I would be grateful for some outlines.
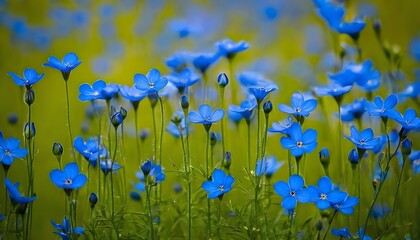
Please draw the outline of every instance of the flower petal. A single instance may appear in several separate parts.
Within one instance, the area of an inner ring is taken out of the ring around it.
[[[282,181],[278,181],[273,185],[275,192],[279,195],[283,197],[289,196],[290,194],[290,190],[289,186],[286,182]]]
[[[295,191],[301,190],[304,185],[304,181],[303,179],[300,175],[294,174],[290,176],[289,181],[290,190]]]

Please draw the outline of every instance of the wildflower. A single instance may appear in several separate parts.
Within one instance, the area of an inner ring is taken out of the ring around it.
[[[89,101],[97,99],[101,99],[102,94],[101,96],[102,88],[103,90],[106,86],[106,85],[105,81],[101,80],[98,80],[94,82],[92,86],[89,86],[91,85],[85,83],[79,86],[79,99],[82,101]]]
[[[281,205],[284,208],[289,211],[294,209],[298,201],[301,202],[305,202],[305,199],[301,197],[301,196],[304,191],[303,187],[304,185],[304,181],[303,179],[300,175],[294,174],[292,175],[291,175],[287,183],[283,181],[279,181],[277,182],[273,185],[274,189],[278,195],[282,196],[283,198]]]
[[[180,94],[183,94],[185,90],[189,87],[193,85],[200,80],[200,76],[196,74],[189,69],[187,69],[189,68],[185,69],[180,72],[174,72],[167,76],[168,81],[172,83],[178,90]]]
[[[420,173],[420,151],[412,151],[409,157],[413,171],[414,174],[416,174]]]
[[[8,72],[8,75],[12,77],[13,81],[19,86],[24,86],[28,89],[30,89],[32,86],[33,85],[39,81],[44,77],[44,74],[43,73],[39,75],[38,74],[36,71],[36,70],[30,68],[26,68],[23,73],[23,77],[22,78],[18,76],[14,73],[12,72]]]
[[[346,199],[341,202],[332,204],[331,207],[337,210],[338,211],[348,215],[351,215],[354,211],[354,206],[355,206],[358,204],[359,200],[357,197],[348,196],[350,197],[344,198]]]
[[[57,169],[54,170],[50,172],[49,177],[50,175],[50,180],[58,187],[64,189],[65,193],[66,192],[69,196],[72,190],[81,188],[87,182],[87,178],[84,174],[80,174],[78,165],[74,162],[70,162],[65,166],[63,170]]]
[[[110,118],[110,120],[114,127],[117,128],[121,123],[122,125],[123,119],[123,117],[120,111],[115,111],[117,112],[114,112]]]
[[[373,149],[379,144],[380,140],[380,138],[374,136],[373,130],[370,128],[365,129],[361,132],[357,131],[357,129],[353,126],[350,127],[351,136],[343,136],[354,143],[358,149],[368,150],[372,150]]]
[[[303,94],[299,92],[297,92],[292,95],[291,102],[291,107],[283,104],[279,104],[278,106],[279,110],[285,113],[291,114],[297,117],[301,116],[305,117],[309,116],[310,112],[312,112],[317,106],[317,100],[313,99],[305,100]]]
[[[225,57],[229,59],[233,58],[238,53],[244,51],[249,48],[249,44],[247,42],[243,41],[236,43],[233,41],[229,39],[226,39],[216,42],[216,46],[220,55]]]
[[[328,168],[330,161],[330,156],[328,148],[324,148],[319,151],[319,157],[320,161],[324,168]]]
[[[8,194],[13,204],[27,204],[36,200],[36,196],[28,197],[21,195],[18,189],[19,183],[12,184],[10,180],[7,178],[5,178],[5,183]]]
[[[75,227],[74,231],[73,229],[69,218],[65,217],[62,223],[62,224],[55,223],[55,222],[51,220],[51,222],[53,226],[58,232],[53,232],[57,235],[60,236],[62,240],[66,240],[71,239],[72,235],[75,234],[79,236],[84,234],[84,228],[80,227]]]
[[[32,139],[36,134],[36,130],[34,122],[27,122],[24,127],[24,137],[27,139]]]
[[[240,113],[245,120],[249,123],[251,118],[253,114],[253,111],[257,105],[256,99],[254,98],[248,98],[248,99],[242,102],[241,102],[240,106],[232,105],[229,106],[229,110],[235,112]]]
[[[375,219],[379,219],[383,218],[391,213],[391,208],[385,204],[375,204],[372,209],[370,216],[371,217]]]
[[[0,162],[4,165],[10,166],[13,162],[15,157],[16,158],[21,158],[25,157],[28,153],[28,150],[25,148],[19,148],[20,142],[19,140],[12,137],[11,137],[6,140],[3,138],[3,134],[0,130]]]
[[[96,138],[91,138],[84,142],[83,138],[79,136],[75,138],[73,145],[76,150],[87,160],[88,160],[91,165],[95,167],[98,159],[105,158],[107,155],[107,150],[104,146],[100,145],[99,146],[98,139]]]
[[[201,104],[198,110],[199,111],[191,111],[188,116],[190,122],[195,123],[199,123],[203,124],[207,132],[209,130],[212,124],[222,119],[224,115],[224,110],[220,109],[217,109],[213,112],[210,106],[206,104]]]
[[[365,102],[366,100],[362,98],[363,99],[357,99],[352,102],[353,103],[343,105],[340,107],[341,115],[341,120],[345,122],[350,122],[354,120],[355,119],[361,119],[361,118],[365,112]]]
[[[380,72],[372,68],[374,64],[369,60],[367,60],[361,64],[357,64],[353,62],[348,62],[343,68],[340,72],[333,74],[328,74],[329,79],[338,84],[342,86],[347,86],[352,85],[355,83],[360,87],[370,92],[376,89],[380,86],[380,76],[381,78]]]
[[[352,85],[346,86],[342,86],[338,84],[333,84],[327,87],[314,87],[314,92],[315,90],[316,95],[321,96],[326,96],[328,95],[334,97],[339,104],[344,94],[348,93],[352,88]]]
[[[397,99],[396,95],[392,94],[391,94],[383,101],[381,97],[375,97],[374,101],[373,103],[366,101],[365,103],[365,107],[368,112],[370,116],[379,116],[383,118],[394,118],[400,114],[394,109],[397,104]]]
[[[232,111],[232,109],[230,108],[228,108],[227,112],[229,120],[230,120],[235,124],[237,125],[243,118],[242,114],[238,112]]]
[[[92,210],[93,209],[98,201],[98,198],[96,194],[95,193],[91,193],[89,196],[89,202],[91,206]]]
[[[292,118],[293,117],[289,116],[284,120],[279,122],[274,122],[272,123],[272,127],[267,129],[269,132],[276,133],[288,134],[288,131],[290,127],[291,127],[293,123]]]
[[[63,153],[63,147],[60,143],[56,142],[53,145],[52,150],[53,154],[58,157],[62,155]]]
[[[101,160],[100,163],[100,168],[105,175],[109,174],[110,172],[114,173],[118,170],[122,168],[123,167],[116,162],[111,159],[107,159],[105,160]]]
[[[116,84],[110,83],[101,89],[100,94],[100,98],[98,99],[103,99],[108,101],[115,97],[115,96],[119,91],[119,86]]]
[[[259,103],[263,101],[270,92],[277,90],[277,87],[275,86],[268,86],[264,87],[253,87],[249,88],[249,93],[253,95],[257,101]]]
[[[152,162],[149,160],[148,160],[144,162],[141,167],[142,173],[145,175],[143,176],[148,176],[153,166]]]
[[[352,238],[352,234],[350,232],[348,228],[344,227],[345,228],[337,229],[333,228],[331,231],[332,234],[341,238],[350,239]]]
[[[170,56],[165,60],[165,64],[174,71],[178,72],[181,71],[186,68],[188,61],[190,60],[191,54],[186,52],[180,51],[178,52],[176,52]]]
[[[266,79],[263,75],[257,72],[249,71],[244,71],[246,72],[242,72],[237,75],[237,78],[240,84],[247,89],[252,88],[266,87],[271,86],[277,88],[276,84],[270,80]]]
[[[285,148],[290,150],[293,156],[297,157],[301,156],[305,153],[310,153],[316,148],[317,144],[316,140],[317,136],[317,132],[313,129],[309,129],[302,133],[301,126],[297,123],[293,123],[289,129],[288,133],[289,135],[288,137],[284,136],[281,139],[281,145]]]
[[[212,174],[211,181],[209,181],[203,182],[202,187],[208,194],[208,198],[213,199],[217,197],[221,197],[226,193],[232,190],[232,185],[234,182],[234,178],[230,175],[226,175],[223,170],[219,169],[215,169]]]
[[[278,169],[284,165],[284,161],[282,161],[278,162],[274,156],[269,156],[271,157],[267,157],[262,160],[260,160],[256,163],[256,167],[255,170],[256,176],[259,176],[263,174],[268,178],[272,178],[271,177]]]
[[[81,64],[81,61],[79,61],[78,57],[75,53],[71,52],[70,52],[63,57],[62,61],[53,56],[48,57],[48,62],[43,64],[43,66],[47,66],[61,71],[64,80],[67,81],[69,77],[71,71]]]
[[[201,71],[203,73],[205,73],[207,69],[219,59],[219,55],[218,54],[210,53],[200,53],[195,56],[194,56],[192,60],[192,65],[193,63],[194,67]]]
[[[404,115],[399,114],[390,116],[390,118],[396,121],[401,124],[402,128],[408,131],[416,129],[420,129],[420,117],[419,119],[416,115],[416,111],[414,109],[408,108],[404,113]]]
[[[156,93],[164,88],[168,83],[168,82],[167,78],[161,76],[160,72],[156,69],[152,68],[146,75],[140,74],[136,74],[134,77],[135,87],[146,94]]]
[[[318,186],[308,186],[307,190],[302,194],[302,198],[306,198],[309,201],[313,201],[320,210],[326,210],[331,206],[343,202],[348,196],[346,192],[335,190],[333,190],[333,185],[329,177],[325,176],[320,178],[318,182]]]

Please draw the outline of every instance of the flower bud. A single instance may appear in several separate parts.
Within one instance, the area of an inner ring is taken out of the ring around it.
[[[115,112],[111,117],[111,122],[116,129],[123,121],[123,117],[121,113],[119,112]]]
[[[412,148],[412,141],[408,138],[407,138],[403,140],[401,144],[401,151],[403,154],[407,156],[407,155],[411,154]]]
[[[180,112],[177,111],[172,115],[171,122],[173,122],[176,126],[180,126],[179,125],[181,122],[183,118],[182,112]]]
[[[148,98],[151,106],[153,109],[156,105],[158,101],[158,98],[157,93],[152,93],[148,95]]]
[[[142,129],[138,134],[140,138],[141,141],[145,141],[149,136],[150,135],[150,131],[147,129]]]
[[[33,104],[35,100],[35,94],[33,90],[31,89],[30,89],[26,91],[25,94],[24,98],[24,102],[29,106]]]
[[[217,80],[219,87],[223,88],[227,86],[229,82],[229,80],[226,74],[224,73],[220,73]]]
[[[349,154],[348,157],[348,159],[352,165],[357,165],[359,162],[359,158],[358,153],[356,149],[352,149]]]
[[[264,112],[266,115],[267,117],[268,115],[272,110],[273,108],[272,103],[269,99],[268,101],[264,102],[263,107]]]
[[[142,165],[141,168],[141,169],[145,177],[147,177],[149,174],[151,170],[152,166],[152,164],[150,160],[145,161]]]
[[[135,201],[139,201],[141,200],[141,196],[138,192],[132,191],[130,193],[130,198]]]
[[[36,131],[35,127],[34,122],[30,122],[30,123],[27,122],[24,127],[24,135],[26,139],[30,139],[34,137],[36,135]]]
[[[319,159],[321,163],[324,168],[328,168],[330,161],[330,157],[329,150],[326,148],[324,148],[320,150],[319,155]]]
[[[119,111],[122,116],[123,120],[127,117],[127,110],[123,107],[121,106]]]
[[[187,109],[189,108],[189,103],[188,99],[184,94],[181,98],[181,105],[182,109],[186,110]]]
[[[98,198],[96,194],[95,193],[91,193],[89,197],[89,200],[91,209],[93,209],[98,201]]]
[[[210,142],[211,146],[214,146],[217,142],[217,138],[215,133],[213,132],[211,132],[210,135]]]
[[[228,170],[230,169],[231,163],[231,152],[227,151],[225,153],[225,158],[224,165],[223,167]]]
[[[15,113],[10,113],[8,117],[8,123],[12,125],[16,124],[18,121],[18,115]]]
[[[63,147],[60,143],[56,142],[53,145],[52,150],[53,154],[57,157],[60,157],[63,153]]]
[[[174,192],[177,193],[181,193],[183,189],[182,190],[182,185],[178,184],[180,183],[175,183],[173,186]]]

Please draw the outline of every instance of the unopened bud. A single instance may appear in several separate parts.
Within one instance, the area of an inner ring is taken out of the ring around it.
[[[98,201],[98,198],[96,194],[95,193],[91,193],[89,197],[89,200],[91,209],[93,209]]]
[[[53,154],[57,157],[60,157],[63,153],[63,146],[59,143],[55,142],[53,145],[52,150]]]
[[[29,106],[33,104],[35,100],[35,94],[33,90],[31,89],[30,89],[26,91],[25,94],[24,98],[24,102]]]
[[[229,80],[226,74],[224,73],[220,73],[217,80],[219,87],[223,88],[227,86],[229,82]]]
[[[403,140],[401,144],[401,151],[403,154],[407,156],[407,155],[411,154],[412,148],[412,141],[408,138],[407,138]]]
[[[30,139],[34,137],[36,135],[36,131],[35,127],[34,122],[30,122],[30,123],[27,122],[24,127],[24,135],[26,139]]]
[[[186,110],[187,109],[189,108],[189,103],[188,99],[184,94],[181,98],[181,105],[182,109]]]

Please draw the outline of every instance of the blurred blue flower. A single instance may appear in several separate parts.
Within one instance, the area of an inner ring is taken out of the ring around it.
[[[63,170],[57,169],[51,171],[49,175],[50,177],[51,182],[55,184],[56,186],[65,190],[68,195],[71,190],[72,190],[81,188],[87,182],[87,178],[84,174],[80,174],[78,165],[74,162],[70,162],[65,166]]]
[[[3,214],[0,214],[0,222],[4,220],[5,218]]]
[[[399,98],[400,97],[407,98],[411,98],[415,99],[419,96],[420,92],[420,80],[415,82],[414,82],[407,85],[406,86],[400,93],[398,93]]]
[[[79,96],[78,98],[82,101],[89,101],[97,99],[101,99],[102,94],[101,94],[103,89],[107,86],[106,85],[105,81],[101,80],[97,80],[90,86],[89,84],[85,83],[80,85],[79,88]]]
[[[200,105],[198,111],[191,111],[188,115],[189,121],[193,123],[199,123],[203,124],[207,131],[209,130],[212,124],[219,121],[223,118],[224,114],[224,110],[220,109],[215,109],[215,111],[212,111],[212,109],[209,105],[205,104],[201,104],[203,105]]]
[[[391,209],[388,205],[384,204],[375,204],[372,209],[370,216],[371,217],[375,219],[379,219],[383,218],[391,213]]]
[[[75,138],[73,145],[76,150],[94,167],[96,167],[97,161],[98,159],[103,158],[107,156],[107,150],[104,145],[99,146],[97,137],[88,139],[85,143],[82,137],[79,136]]]
[[[409,47],[411,56],[417,61],[420,62],[420,37],[418,36],[411,40],[410,45]]]
[[[352,85],[347,86],[343,86],[336,84],[332,84],[329,86],[318,86],[314,87],[315,94],[319,96],[331,96],[337,99],[338,98],[349,92],[352,88]]]
[[[134,76],[134,80],[136,88],[146,93],[147,94],[156,93],[164,88],[168,83],[168,82],[167,78],[161,76],[160,72],[156,69],[152,68],[146,75],[141,74],[137,74]]]
[[[232,190],[232,184],[233,184],[235,180],[234,179],[231,175],[226,175],[224,171],[220,169],[215,169],[212,174],[211,181],[207,181],[202,183],[202,187],[208,194],[208,198],[213,199],[217,197],[221,197],[226,193]]]
[[[420,173],[420,151],[412,151],[409,157],[414,174],[416,174]]]
[[[277,133],[288,134],[289,128],[292,126],[293,122],[292,118],[293,117],[289,116],[287,118],[282,121],[277,122],[273,122],[271,128],[268,128],[268,131],[273,133]]]
[[[110,83],[101,89],[100,94],[100,99],[109,100],[111,100],[119,91],[119,87],[118,85],[113,83]]]
[[[333,228],[331,231],[332,234],[341,238],[350,239],[352,238],[352,234],[350,232],[348,228],[344,227],[345,228],[337,229]]]
[[[72,25],[76,27],[77,28],[81,28],[85,29],[89,26],[90,22],[90,14],[88,10],[80,9],[78,9],[71,13],[71,19]]]
[[[225,40],[217,41],[216,44],[215,44],[218,50],[218,52],[220,55],[225,57],[229,59],[234,57],[237,53],[244,51],[249,48],[249,44],[247,42],[243,41],[236,43],[230,39],[223,39]]]
[[[174,72],[169,75],[166,76],[166,77],[170,83],[171,82],[178,90],[180,94],[184,94],[184,90],[198,82],[200,80],[200,76],[195,73],[189,69],[187,68],[179,72]]]
[[[273,156],[268,156],[270,157],[266,157],[262,160],[260,160],[256,163],[256,167],[255,170],[256,176],[259,176],[264,174],[267,178],[271,178],[271,177],[278,169],[284,165],[284,161],[277,161],[277,159]]]
[[[285,113],[291,114],[295,116],[296,117],[301,116],[305,117],[309,116],[310,112],[312,112],[317,106],[317,100],[313,99],[305,100],[303,94],[299,92],[297,92],[292,95],[291,102],[291,107],[284,104],[279,104],[278,106],[279,110]]]
[[[345,122],[350,122],[354,120],[355,119],[361,119],[361,118],[365,111],[365,99],[361,98],[362,99],[355,99],[352,103],[348,104],[345,104],[340,107],[341,115],[341,120]]]
[[[135,201],[139,201],[141,200],[141,196],[140,193],[139,193],[135,191],[131,191],[130,194],[130,198]],[[144,189],[143,191],[145,191]]]
[[[131,87],[131,88],[127,86],[121,86],[119,87],[121,96],[126,99],[132,103],[134,109],[137,110],[139,103],[142,100],[148,95],[142,91],[137,89],[135,85]]]
[[[6,140],[3,138],[3,134],[0,130],[0,161],[3,165],[10,166],[13,162],[15,157],[16,158],[22,158],[28,155],[28,150],[25,148],[19,148],[20,142],[19,140],[12,137],[11,137]]]
[[[249,93],[253,95],[257,101],[259,103],[264,100],[269,93],[278,89],[277,88],[276,86],[267,86],[265,87],[253,87],[249,88]]]
[[[44,76],[44,74],[43,73],[39,75],[38,74],[36,71],[36,70],[30,68],[26,68],[23,73],[23,77],[22,78],[18,76],[14,73],[12,72],[8,72],[8,75],[12,77],[13,81],[19,86],[24,86],[27,88],[31,88],[33,84],[34,84],[41,80]]]
[[[373,64],[371,60],[366,60],[364,63],[358,64],[351,62],[346,63],[342,70],[334,74],[328,74],[329,79],[338,84],[344,86],[352,85],[355,83],[360,87],[365,90],[370,92],[376,89],[380,86],[380,80],[381,76],[380,72],[372,68]]]
[[[370,116],[379,116],[383,118],[395,118],[399,116],[399,112],[394,109],[397,104],[398,100],[396,95],[392,94],[391,94],[383,101],[381,97],[377,96],[375,98],[373,103],[369,102],[370,101],[365,101],[365,107]]]
[[[199,53],[193,56],[192,61],[192,65],[193,63],[194,67],[201,71],[202,73],[206,72],[207,69],[219,59],[219,55],[214,53],[207,52],[205,53]]]
[[[79,61],[78,57],[75,53],[71,52],[65,55],[61,61],[57,58],[53,56],[48,57],[48,62],[43,64],[43,66],[45,66],[53,68],[61,71],[63,76],[64,80],[67,81],[69,77],[71,71],[81,64],[81,61]]]
[[[118,170],[122,168],[123,167],[116,162],[117,161],[112,161],[112,159],[105,159],[100,161],[100,168],[105,175],[109,174],[112,170],[112,173],[114,173]]]
[[[348,195],[346,192],[335,190],[333,190],[333,185],[329,177],[325,176],[320,178],[318,182],[318,186],[308,186],[302,197],[307,199],[308,201],[315,202],[316,206],[321,210],[326,210],[331,206],[342,202],[346,199]]]
[[[240,72],[236,77],[241,85],[247,89],[254,87],[255,88],[262,87],[266,87],[270,86],[277,87],[274,82],[271,81],[265,78],[261,73],[250,71],[243,71],[245,72]]]
[[[82,227],[75,227],[74,232],[72,226],[72,225],[69,218],[65,217],[62,223],[62,224],[55,223],[52,219],[51,222],[51,223],[56,230],[60,232],[53,232],[56,234],[63,240],[67,240],[72,239],[73,234],[75,234],[78,236],[83,235],[84,233],[84,228]]]
[[[253,114],[253,110],[256,108],[257,104],[256,99],[254,98],[249,98],[246,100],[241,102],[240,106],[233,105],[229,105],[229,111],[240,113],[245,120],[249,123],[250,120]]]
[[[25,197],[22,195],[20,193],[18,189],[19,183],[17,182],[14,184],[12,184],[10,180],[7,178],[5,178],[5,184],[9,197],[13,203],[14,204],[26,204],[36,200],[36,196],[29,197]]]
[[[291,151],[291,154],[296,157],[300,157],[305,153],[309,153],[316,149],[317,143],[316,141],[317,137],[317,132],[312,129],[308,129],[302,134],[302,129],[299,123],[293,123],[290,128],[288,132],[289,136],[283,136],[281,139],[281,145],[285,148]]]
[[[378,137],[374,137],[373,129],[369,128],[365,129],[361,132],[359,134],[359,131],[353,126],[351,126],[350,130],[351,136],[344,136],[345,138],[349,140],[355,144],[358,149],[369,150],[371,150],[375,148],[380,142],[380,138]]]
[[[232,109],[228,108],[227,113],[229,120],[230,120],[235,124],[239,124],[239,123],[243,118],[242,114],[238,112],[232,111]]]
[[[189,61],[190,61],[191,55],[190,53],[183,51],[178,51],[174,53],[165,60],[165,64],[174,71],[177,72],[181,71],[186,68]]]
[[[276,182],[273,186],[275,191],[278,195],[282,196],[283,198],[281,205],[281,206],[287,210],[293,210],[296,206],[298,201],[301,202],[306,202],[306,199],[302,198],[302,193],[304,193],[305,189],[303,189],[304,184],[304,180],[300,175],[294,174],[289,177],[288,183],[281,181]]]

